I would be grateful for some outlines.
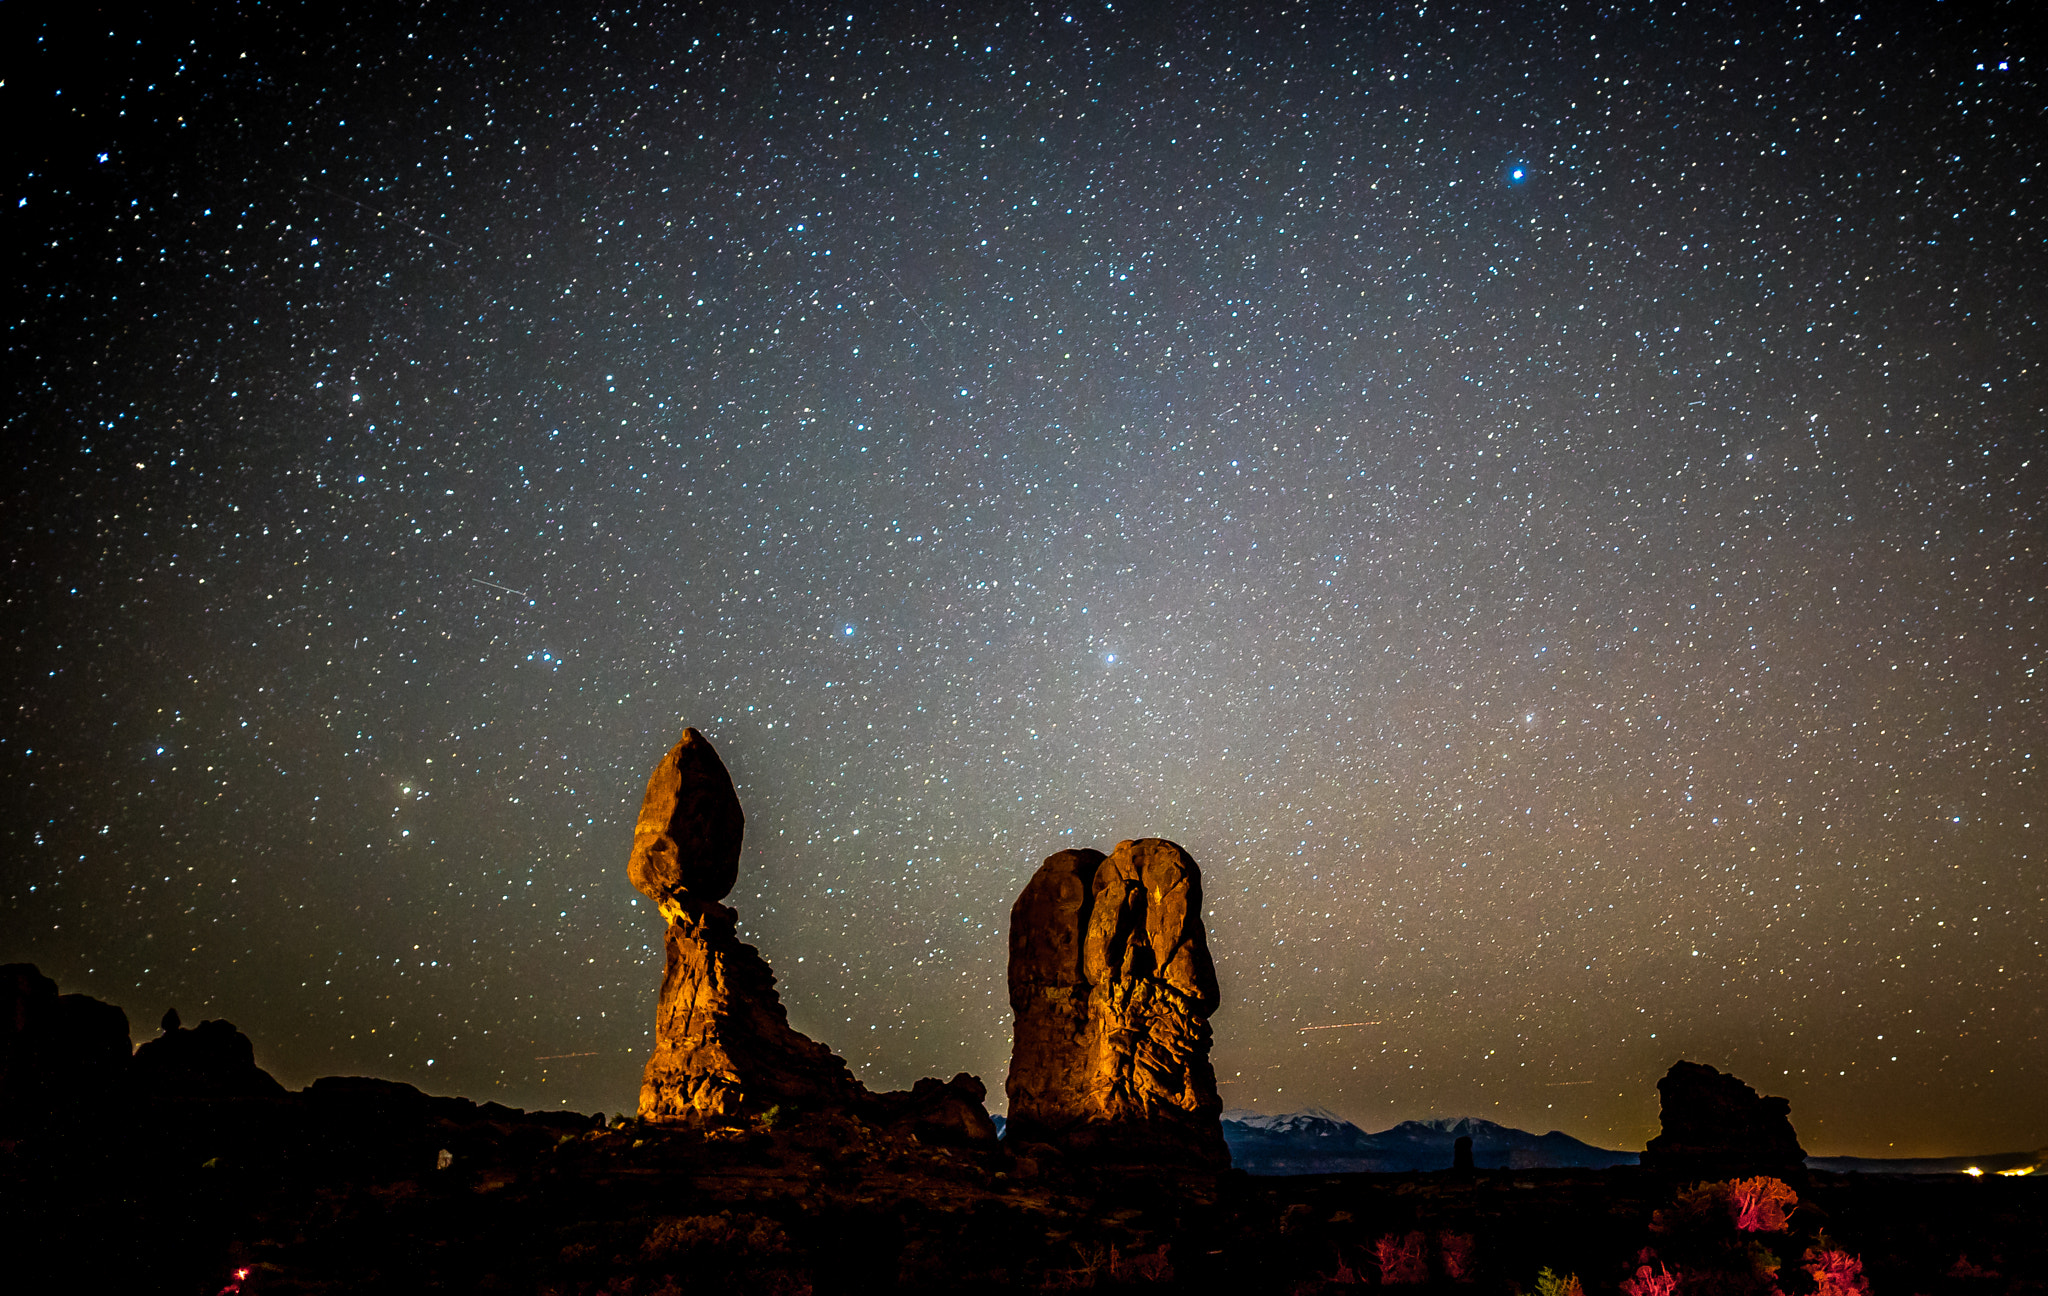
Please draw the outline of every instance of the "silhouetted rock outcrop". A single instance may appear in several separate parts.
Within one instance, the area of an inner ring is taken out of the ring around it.
[[[869,1109],[872,1118],[879,1124],[911,1134],[924,1143],[944,1145],[991,1145],[998,1139],[998,1129],[985,1107],[986,1087],[979,1078],[963,1072],[946,1082],[933,1078],[920,1079],[910,1091],[894,1091],[874,1096]]]
[[[1171,841],[1153,838],[1121,842],[1109,857],[1092,850],[1066,850],[1046,859],[1012,907],[1008,990],[1016,1021],[1008,1090],[1009,1122],[1005,1137],[1013,1145],[1037,1142],[1117,1160],[1143,1159],[1219,1168],[1230,1164],[1219,1121],[1221,1107],[1209,1058],[1209,1017],[1218,1004],[1218,990],[1203,928],[1200,871],[1189,854]]]
[[[1645,1168],[1684,1177],[1715,1179],[1764,1174],[1785,1178],[1803,1177],[1805,1156],[1789,1118],[1790,1101],[1782,1097],[1764,1097],[1738,1078],[1706,1065],[1679,1060],[1659,1082],[1662,1133],[1648,1142],[1640,1162]]]
[[[256,1065],[251,1040],[226,1020],[209,1020],[192,1029],[174,1026],[137,1048],[130,1066],[131,1084],[140,1097],[155,1098],[237,1099],[283,1097],[286,1091],[270,1074]]]
[[[59,994],[56,983],[31,964],[0,965],[0,1132],[28,1127],[62,1106],[95,1103],[124,1080],[132,1051],[128,1021],[122,1009],[82,994]]]

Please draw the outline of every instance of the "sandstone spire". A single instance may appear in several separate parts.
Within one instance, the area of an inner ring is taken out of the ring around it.
[[[1153,838],[1121,842],[1108,857],[1092,850],[1067,850],[1046,859],[1011,911],[1009,989],[1016,1022],[1008,1089],[1010,1140],[1048,1142],[1079,1152],[1222,1168],[1230,1161],[1218,1121],[1221,1107],[1208,1057],[1211,1037],[1208,1020],[1219,999],[1201,916],[1201,883],[1197,862],[1174,842]]]
[[[643,1118],[674,1121],[735,1120],[777,1106],[848,1107],[867,1098],[841,1058],[790,1027],[770,969],[756,949],[736,939],[736,913],[718,902],[735,883],[745,820],[729,774],[708,740],[692,727],[652,772],[637,824],[629,871],[634,886],[654,900],[666,921],[665,972],[657,1009],[656,1044],[644,1072],[639,1111]]]

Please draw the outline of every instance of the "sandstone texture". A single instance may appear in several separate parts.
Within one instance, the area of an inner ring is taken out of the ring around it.
[[[874,1096],[868,1110],[871,1119],[878,1125],[910,1135],[925,1144],[993,1147],[998,1137],[994,1121],[985,1108],[986,1087],[978,1077],[962,1072],[946,1083],[934,1078],[921,1079],[908,1091],[894,1091]]]
[[[1646,1169],[1693,1178],[1720,1179],[1759,1175],[1793,1178],[1804,1176],[1805,1155],[1789,1118],[1789,1099],[1763,1096],[1736,1077],[1706,1065],[1679,1060],[1659,1082],[1662,1133],[1648,1142],[1640,1163]]]
[[[1225,1167],[1230,1163],[1219,1120],[1221,1108],[1209,1059],[1209,1017],[1218,1005],[1218,989],[1203,927],[1200,872],[1192,856],[1172,841],[1152,838],[1121,842],[1108,857],[1094,850],[1066,850],[1046,859],[1012,907],[1008,990],[1016,1021],[1010,1074],[1007,1140],[1018,1145],[1041,1142],[1075,1153],[1113,1160],[1150,1160],[1196,1167]]]
[[[858,1104],[866,1096],[843,1061],[825,1047],[792,1029],[775,988],[775,977],[756,949],[737,939],[735,911],[714,902],[684,905],[666,924],[666,967],[657,1009],[656,1045],[644,1072],[639,1111],[643,1119],[731,1122],[778,1107],[843,1108]]]
[[[687,907],[722,900],[734,886],[744,831],[744,816],[729,774],[710,742],[695,728],[686,728],[682,738],[651,773],[637,822],[628,875],[636,888],[653,899],[663,916],[674,919]]]

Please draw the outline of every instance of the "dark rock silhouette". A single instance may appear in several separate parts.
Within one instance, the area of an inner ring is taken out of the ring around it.
[[[1092,850],[1067,850],[1047,858],[1012,906],[1008,989],[1016,1023],[1007,1089],[1010,1111],[1005,1137],[1013,1146],[1036,1142],[1111,1160],[1147,1160],[1218,1169],[1230,1164],[1219,1121],[1221,1107],[1209,1058],[1211,1016],[1219,996],[1203,925],[1200,869],[1184,849],[1167,840],[1151,838],[1121,842],[1109,857]]]
[[[1453,1169],[1459,1171],[1471,1171],[1475,1169],[1473,1146],[1474,1141],[1471,1135],[1462,1135],[1455,1138],[1453,1154]]]
[[[775,987],[774,974],[755,948],[737,939],[735,911],[718,902],[735,883],[745,819],[728,772],[708,739],[691,727],[653,770],[639,816],[628,872],[635,886],[654,901],[666,921],[664,977],[657,1006],[656,1043],[644,1070],[639,1107],[641,1119],[667,1123],[737,1124],[772,1112],[838,1111],[904,1129],[924,1141],[993,1145],[997,1136],[983,1104],[986,1091],[979,1080],[963,1073],[950,1082],[923,1079],[912,1091],[875,1095],[858,1083],[842,1058],[792,1028]]]
[[[286,1091],[270,1074],[256,1065],[251,1040],[226,1020],[207,1020],[191,1030],[172,1025],[156,1038],[143,1043],[136,1051],[129,1067],[131,1087],[145,1098],[226,1099],[283,1097]],[[168,1024],[174,1014],[165,1015]]]
[[[1790,1179],[1804,1176],[1805,1156],[1789,1118],[1789,1099],[1763,1096],[1737,1078],[1706,1065],[1679,1060],[1659,1082],[1662,1133],[1648,1142],[1640,1162],[1645,1168],[1682,1177],[1720,1179],[1763,1174]]]
[[[107,1096],[125,1079],[131,1051],[128,1019],[122,1009],[82,994],[59,994],[57,984],[31,964],[0,965],[0,1131],[29,1128],[60,1108],[76,1105],[91,1106]]]
[[[910,1091],[896,1091],[874,1096],[870,1109],[878,1123],[910,1133],[927,1144],[969,1146],[993,1144],[999,1136],[997,1127],[985,1107],[987,1089],[979,1078],[962,1072],[946,1082],[933,1078],[919,1080]]]

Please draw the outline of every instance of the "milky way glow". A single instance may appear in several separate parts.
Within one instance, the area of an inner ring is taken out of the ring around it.
[[[5,217],[23,304],[8,320],[4,956],[153,1021],[165,1006],[235,1021],[282,1081],[365,1073],[517,1105],[628,1110],[650,1040],[661,925],[623,875],[645,774],[689,722],[718,745],[750,815],[736,910],[777,972],[793,1019],[879,1088],[971,1070],[1000,1097],[1011,1027],[1003,980],[1008,906],[1043,855],[1160,834],[1201,861],[1223,1002],[1213,1021],[1225,1102],[1275,1113],[1320,1104],[1367,1125],[1457,1113],[1634,1148],[1656,1130],[1655,1078],[1683,1055],[1787,1096],[1809,1151],[1901,1155],[2040,1146],[2044,1058],[2042,334],[2042,92],[1994,7],[1671,12],[1110,8],[908,7],[444,15],[306,10],[38,19],[0,89],[16,127]]]

